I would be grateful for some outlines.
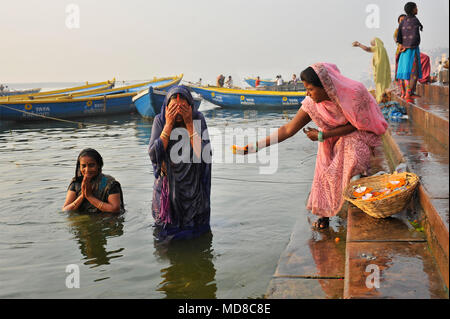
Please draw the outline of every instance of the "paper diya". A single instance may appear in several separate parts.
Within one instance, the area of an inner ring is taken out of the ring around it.
[[[405,179],[401,178],[402,179],[390,180],[388,183],[388,187],[392,189],[398,188],[404,186],[406,182]]]
[[[373,196],[373,194],[371,193],[365,193],[367,194],[363,195],[361,199],[364,200],[368,200],[372,198]]]
[[[357,198],[363,196],[373,190],[372,189],[372,188],[367,187],[363,186],[359,186],[354,190],[353,195],[353,196]]]

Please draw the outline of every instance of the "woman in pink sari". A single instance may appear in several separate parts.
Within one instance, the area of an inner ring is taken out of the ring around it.
[[[307,204],[307,208],[320,217],[313,226],[318,229],[328,228],[330,217],[337,215],[343,204],[343,192],[352,176],[359,174],[365,174],[369,168],[370,160],[373,149],[380,144],[380,137],[385,131],[388,125],[384,118],[376,101],[362,83],[343,77],[335,64],[317,63],[301,72],[301,78],[307,91],[307,95],[296,115],[292,120],[267,137],[258,141],[255,145],[251,144],[235,150],[239,153],[244,154],[255,152],[270,145],[271,140],[279,143],[294,135],[312,120],[318,126],[319,130],[312,128],[303,129],[304,133],[313,141],[319,141],[314,178],[309,198]]]

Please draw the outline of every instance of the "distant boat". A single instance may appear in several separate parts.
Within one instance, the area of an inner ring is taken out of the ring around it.
[[[133,101],[135,105],[137,110],[142,117],[146,119],[154,118],[158,114],[159,114],[165,98],[167,93],[156,88],[150,87],[146,89],[141,91],[137,95],[133,97]],[[194,107],[197,111],[201,102],[201,98],[194,98]]]
[[[83,93],[93,92],[93,91],[109,89],[113,87],[115,83],[115,79],[101,82],[97,82],[89,84],[87,81],[85,85],[80,86],[61,89],[48,91],[42,91],[35,93],[26,93],[18,95],[11,96],[6,98],[22,99],[26,99],[26,98],[30,99],[50,97],[55,97],[65,95]],[[2,102],[5,97],[0,99]]]
[[[254,109],[275,109],[298,108],[306,95],[306,92],[278,91],[245,90],[243,89],[231,89],[212,87],[207,87],[189,86],[193,91],[198,94],[204,99],[212,103],[225,108]]]
[[[32,94],[40,92],[41,88],[37,88],[33,89],[17,90],[11,90],[7,89],[7,90],[4,89],[0,90],[0,97],[7,96],[11,96],[28,94]]]
[[[41,120],[51,118],[55,118],[60,119],[78,117],[102,116],[112,114],[130,113],[135,111],[135,107],[131,99],[141,90],[152,86],[162,90],[167,90],[171,87],[177,85],[181,80],[183,75],[178,76],[163,78],[156,78],[151,81],[136,84],[119,88],[90,93],[80,96],[67,96],[51,97],[39,99],[16,99],[8,101],[4,101],[0,100],[0,120],[5,121],[18,121]]]
[[[264,79],[265,80],[260,80],[260,85],[258,86],[271,86],[276,85],[276,80]],[[252,87],[255,87],[256,78],[247,77],[249,78],[244,78],[244,81]]]

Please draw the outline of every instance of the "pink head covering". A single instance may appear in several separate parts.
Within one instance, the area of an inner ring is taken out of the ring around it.
[[[328,63],[316,63],[311,66],[318,76],[326,92],[333,103],[340,107],[346,119],[355,127],[359,130],[369,131],[379,135],[383,134],[388,126],[374,97],[368,91],[362,83],[352,80],[342,75],[336,65]]]

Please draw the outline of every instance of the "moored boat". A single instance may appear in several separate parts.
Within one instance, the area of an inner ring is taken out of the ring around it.
[[[113,114],[129,113],[134,111],[135,107],[132,101],[133,96],[137,94],[139,90],[152,86],[162,90],[166,90],[173,86],[178,84],[182,79],[182,75],[178,76],[165,78],[156,78],[151,81],[115,89],[108,90],[82,96],[67,96],[51,97],[43,99],[16,99],[8,101],[0,101],[0,120],[7,121],[20,121],[39,120],[53,118],[59,119],[79,117],[98,116]]]
[[[133,97],[133,101],[136,107],[136,109],[143,118],[149,119],[153,118],[158,114],[159,114],[165,98],[168,93],[160,90],[156,88],[150,87],[149,88],[141,91],[135,96]],[[201,103],[201,99],[194,97],[194,107],[197,111]]]
[[[36,88],[32,89],[16,90],[0,89],[0,97],[9,96],[23,95],[28,94],[32,94],[39,93],[41,89],[42,88]]]
[[[29,93],[10,96],[3,97],[1,100],[3,101],[6,97],[7,100],[12,99],[32,99],[39,98],[54,97],[72,94],[82,94],[100,90],[111,89],[115,83],[115,79],[111,80],[106,80],[108,81],[90,83],[90,85],[87,81],[85,85],[73,87],[54,90],[48,91],[42,91],[35,93]]]
[[[306,95],[306,92],[302,91],[298,92],[286,91],[281,92],[277,91],[246,90],[242,89],[231,89],[211,87],[190,86],[191,90],[200,95],[204,99],[212,103],[225,108],[229,107],[230,108],[249,109],[253,108],[262,109],[275,109],[298,108]]]

